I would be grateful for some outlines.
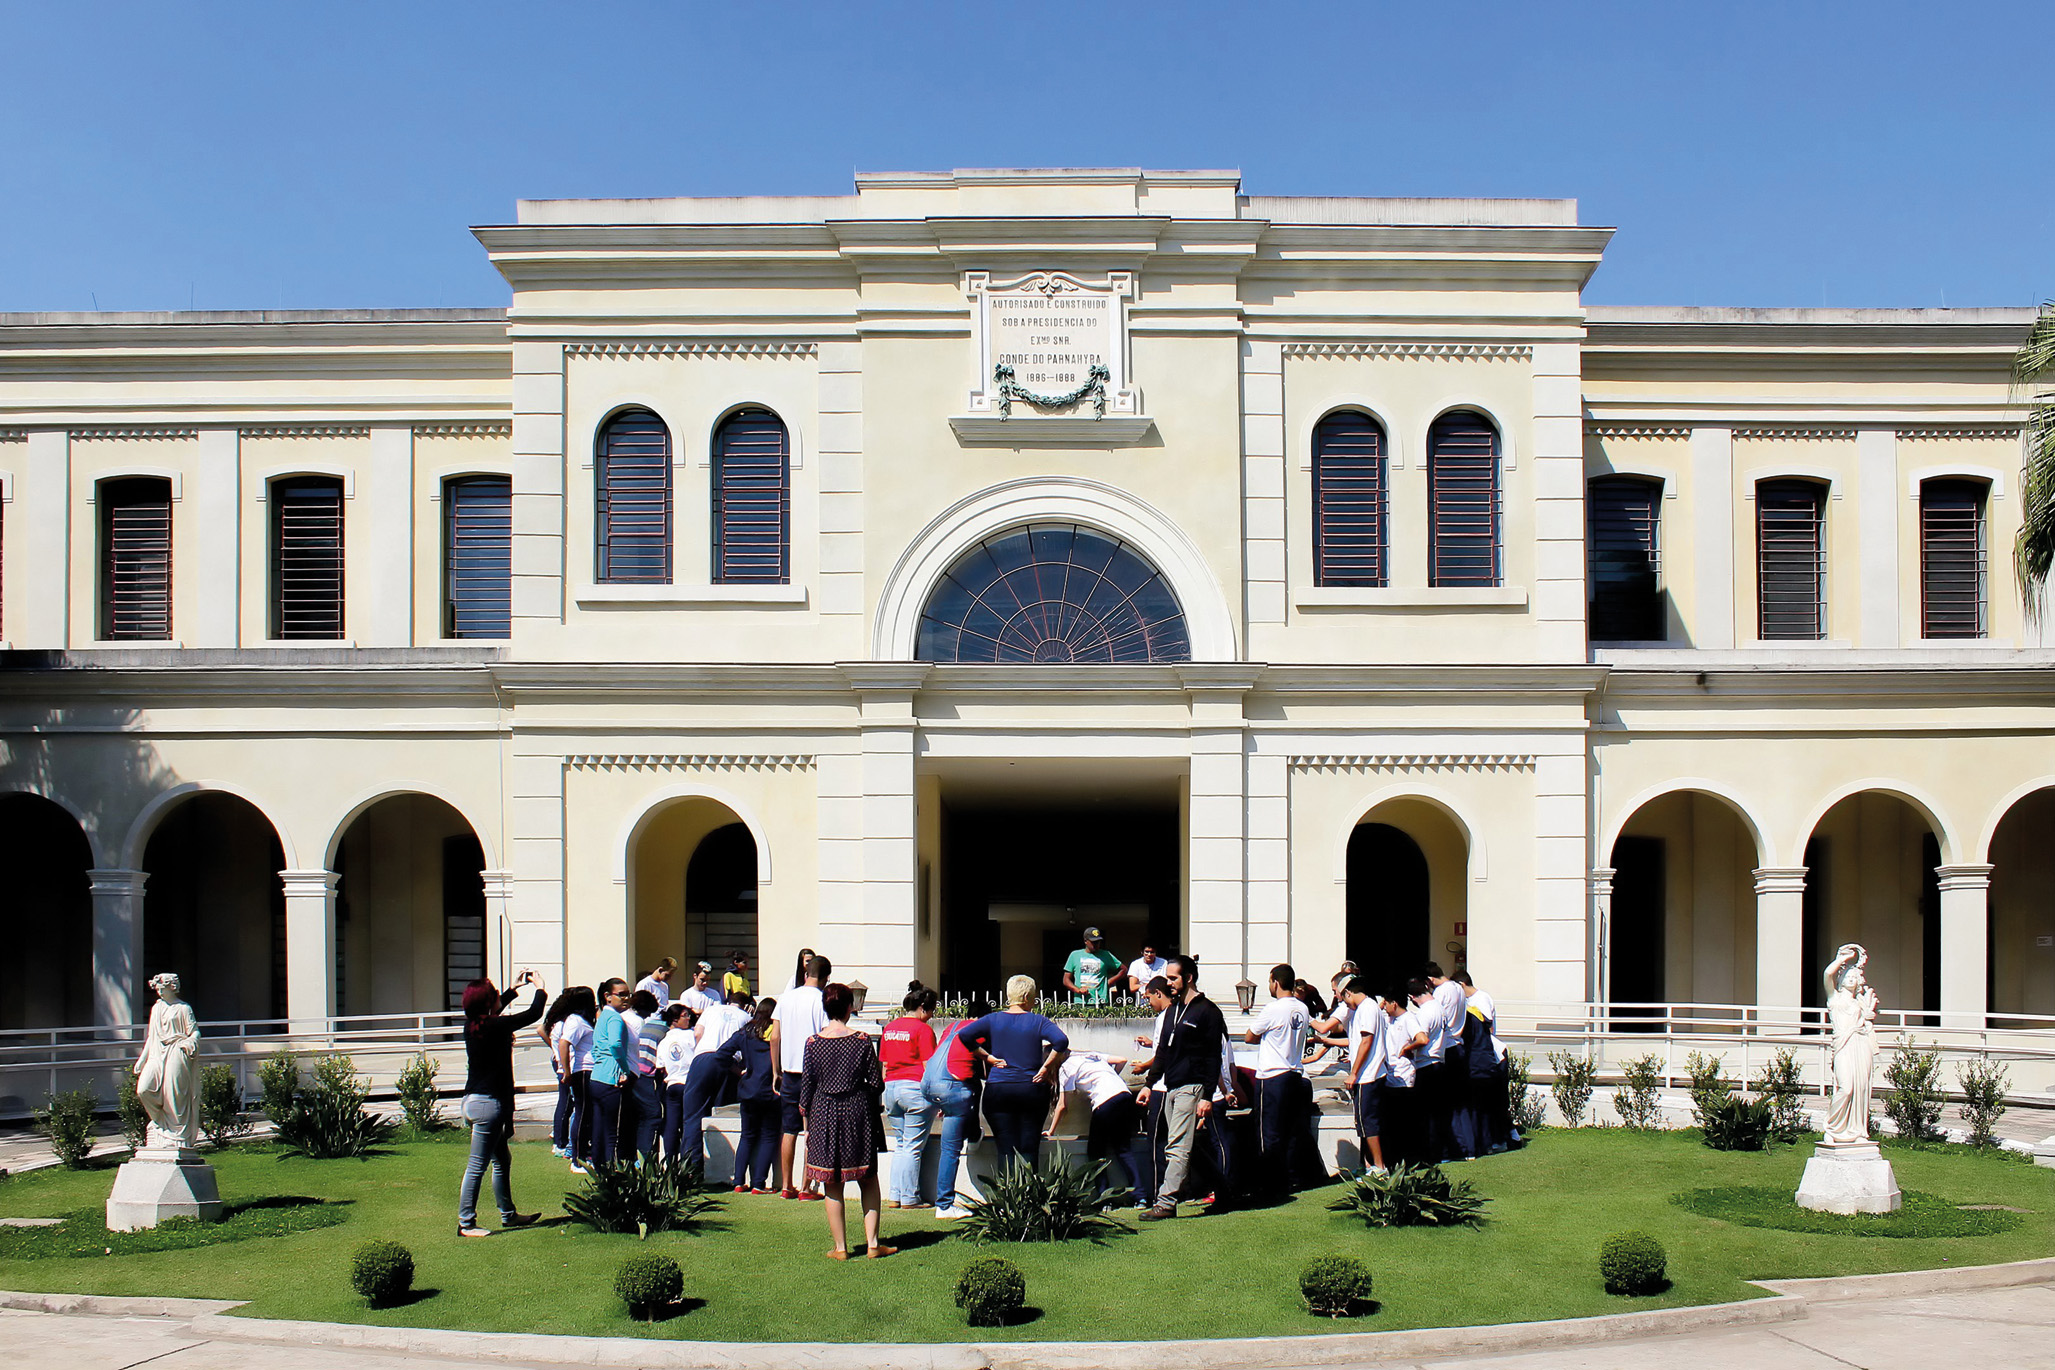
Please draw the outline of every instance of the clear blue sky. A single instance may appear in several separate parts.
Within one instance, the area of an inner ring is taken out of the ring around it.
[[[1584,221],[1620,229],[1587,298],[1592,303],[1912,306],[2034,303],[2055,293],[2055,157],[2046,59],[2055,48],[2055,3],[1414,3],[970,4],[582,3],[106,4],[0,0],[0,310],[431,306],[504,303],[507,293],[466,228],[510,220],[519,197],[847,193],[852,171],[1026,165],[1240,168],[1251,194],[1577,196]]]

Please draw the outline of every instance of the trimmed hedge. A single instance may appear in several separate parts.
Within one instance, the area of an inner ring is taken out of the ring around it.
[[[969,1324],[974,1327],[1001,1327],[1025,1304],[1026,1286],[1023,1272],[1012,1262],[1000,1256],[984,1256],[970,1262],[960,1275],[955,1288],[955,1304],[964,1310]]]
[[[414,1259],[407,1247],[389,1240],[374,1240],[357,1246],[352,1256],[351,1281],[353,1288],[374,1307],[388,1306],[411,1292],[415,1271]]]
[[[682,1271],[676,1261],[668,1256],[655,1253],[638,1253],[627,1258],[620,1266],[614,1280],[614,1291],[628,1307],[631,1314],[647,1321],[654,1321],[656,1310],[674,1304],[681,1296],[683,1289]]]
[[[1645,1295],[1659,1292],[1666,1284],[1666,1253],[1660,1242],[1646,1231],[1633,1230],[1614,1234],[1606,1238],[1600,1247],[1599,1268],[1607,1293],[1619,1295]]]
[[[1370,1298],[1373,1285],[1372,1273],[1362,1261],[1354,1257],[1329,1255],[1313,1258],[1303,1269],[1299,1279],[1300,1292],[1309,1311],[1316,1315],[1336,1318],[1356,1315]]]

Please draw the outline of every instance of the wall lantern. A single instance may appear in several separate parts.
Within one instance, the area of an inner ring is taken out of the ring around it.
[[[1245,977],[1235,984],[1235,992],[1240,1011],[1245,1015],[1253,1011],[1257,987],[1255,983]]]
[[[867,986],[860,980],[850,982],[849,987],[852,994],[852,1017],[861,1017],[865,1007],[867,996]]]

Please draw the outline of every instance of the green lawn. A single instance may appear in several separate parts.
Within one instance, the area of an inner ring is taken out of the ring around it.
[[[2055,1249],[2055,1173],[1983,1155],[1888,1149],[1902,1185],[1960,1203],[1999,1203],[2031,1211],[2013,1231],[1953,1239],[1863,1238],[1744,1227],[1695,1215],[1668,1201],[1677,1190],[1748,1185],[1796,1186],[1809,1146],[1753,1154],[1709,1152],[1690,1134],[1638,1136],[1614,1130],[1546,1131],[1527,1150],[1454,1168],[1493,1200],[1482,1229],[1373,1231],[1324,1207],[1332,1191],[1313,1192],[1282,1208],[1178,1219],[1095,1244],[997,1248],[1024,1267],[1034,1320],[978,1339],[1110,1339],[1291,1334],[1527,1320],[1731,1300],[1759,1295],[1742,1281],[1976,1264],[2043,1256]],[[925,1341],[969,1339],[949,1291],[973,1249],[927,1218],[886,1213],[886,1234],[907,1249],[889,1261],[830,1264],[821,1206],[753,1196],[724,1197],[711,1231],[649,1239],[684,1265],[691,1310],[648,1328],[631,1320],[610,1292],[614,1268],[639,1242],[559,1224],[467,1241],[454,1235],[455,1193],[465,1151],[457,1141],[405,1144],[370,1162],[282,1160],[268,1148],[242,1147],[215,1158],[225,1200],[308,1194],[348,1201],[346,1220],[333,1227],[183,1250],[87,1258],[0,1259],[0,1287],[23,1290],[171,1295],[249,1300],[249,1315],[418,1326],[726,1340]],[[1340,1324],[1310,1317],[1297,1305],[1296,1274],[1308,1257],[1329,1252],[1360,1254],[1376,1274],[1377,1315]],[[369,1237],[397,1238],[415,1251],[418,1287],[436,1292],[402,1308],[371,1312],[347,1288],[347,1253]],[[1594,1265],[1601,1238],[1626,1227],[1654,1231],[1668,1248],[1671,1290],[1632,1300],[1604,1295]],[[0,1181],[0,1216],[53,1216],[103,1202],[112,1172],[40,1172]],[[516,1197],[553,1213],[571,1177],[540,1142],[515,1147]]]

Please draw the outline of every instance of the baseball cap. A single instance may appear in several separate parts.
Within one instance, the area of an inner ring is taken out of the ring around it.
[[[713,969],[712,964],[704,960],[700,960],[695,963],[697,970],[710,972]]]
[[[1084,928],[1083,936],[1085,940],[1103,940],[1101,930],[1095,926]]]

